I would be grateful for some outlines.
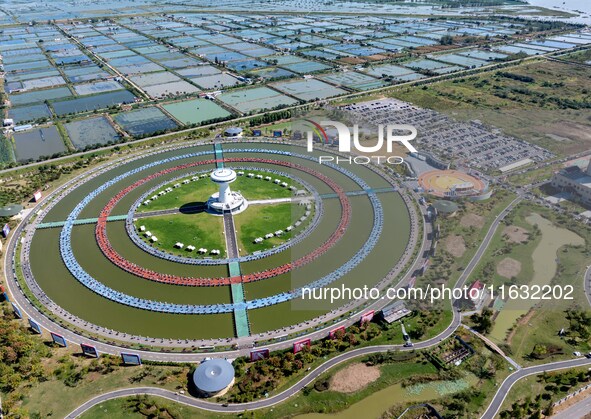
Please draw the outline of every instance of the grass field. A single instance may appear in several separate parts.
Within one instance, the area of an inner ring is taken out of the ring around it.
[[[494,192],[489,200],[474,203],[466,202],[461,203],[461,209],[456,217],[448,217],[438,223],[441,229],[440,244],[437,255],[431,259],[431,266],[425,275],[417,280],[417,287],[431,283],[439,283],[444,281],[450,284],[454,284],[461,272],[471,259],[498,213],[508,205],[516,196],[503,190],[499,190]],[[464,241],[466,250],[461,256],[453,257],[442,245],[449,236],[461,236]],[[466,213],[481,217],[481,227],[463,225],[461,221]]]
[[[158,194],[158,192],[180,182],[181,186],[151,202],[147,205],[142,205],[138,208],[138,212],[152,211],[166,209],[179,208],[184,205],[189,204],[202,203],[206,202],[211,195],[219,190],[218,185],[211,181],[208,176],[196,181],[192,181],[186,185],[181,182],[185,179],[180,179],[164,186],[156,191],[147,198]],[[293,185],[300,189],[302,188],[299,184],[286,177],[262,171],[250,170],[245,170],[245,175],[237,177],[235,182],[230,184],[230,190],[239,191],[248,200],[259,200],[281,198],[287,198],[292,196],[292,192],[288,189],[277,184],[272,181],[247,177],[248,172],[256,175],[271,176],[273,180],[278,179],[283,182]]]
[[[586,50],[570,54],[564,57],[560,57],[560,59],[562,59],[583,63],[588,63],[591,59],[591,48]]]
[[[563,276],[564,284],[571,284],[577,289],[581,288],[582,274],[586,263],[582,248],[570,246],[565,247],[561,244],[566,237],[571,238],[573,233],[565,229],[547,229],[544,223],[539,230],[533,227],[533,210],[530,205],[521,204],[505,220],[505,225],[499,228],[481,262],[476,268],[474,277],[488,284],[500,285],[546,283],[552,280],[554,270],[551,266],[556,258],[554,249],[558,248],[558,276]],[[545,343],[560,346],[568,354],[576,348],[565,344],[564,339],[558,338],[557,333],[565,322],[564,310],[569,306],[584,303],[583,293],[575,291],[576,301],[554,300],[538,302],[531,300],[507,302],[497,319],[490,336],[499,342],[507,342],[517,362],[530,363],[534,362],[529,355],[536,343]],[[510,279],[500,276],[497,270],[499,263],[506,258],[511,258],[521,263],[521,270],[515,277]],[[504,235],[504,229],[506,225],[517,226],[529,234],[529,239],[522,243],[510,243]],[[516,328],[514,323],[533,307],[532,315],[527,317],[527,321],[519,322]],[[540,207],[536,207],[534,212],[551,218],[552,213]],[[515,332],[510,333],[507,341],[506,334],[515,328]]]
[[[93,371],[93,360],[86,358],[69,355],[65,358],[66,362],[62,362],[62,358],[58,358],[72,351],[65,349],[59,349],[54,357],[45,360],[46,364],[46,369],[70,371],[74,375],[75,371],[81,374],[83,378],[79,380],[73,385],[67,385],[55,376],[48,376],[46,381],[33,383],[22,403],[22,407],[28,411],[31,417],[53,417],[60,418],[64,417],[76,407],[98,394],[119,388],[142,385],[162,387],[173,391],[179,388],[186,388],[187,384],[186,377],[189,372],[190,368],[182,365],[172,367],[144,365],[140,367],[129,367],[115,366],[111,372],[101,372]],[[116,366],[119,362],[116,358],[114,363]],[[101,359],[100,363],[104,365],[105,361]],[[85,368],[91,370],[85,372]]]
[[[442,112],[461,120],[480,120],[502,130],[507,134],[538,144],[560,155],[568,155],[588,149],[591,145],[589,113],[581,110],[591,107],[591,80],[588,76],[589,69],[582,66],[543,60],[532,63],[527,63],[508,68],[499,72],[490,72],[464,78],[436,83],[419,89],[407,87],[392,92],[392,96],[412,103],[419,106]]]
[[[11,139],[7,138],[0,134],[0,167],[7,165],[15,161],[14,151],[12,146]]]
[[[290,239],[303,230],[313,217],[312,213],[300,226],[295,228],[290,232],[285,232],[286,227],[293,225],[293,221],[298,219],[305,214],[305,206],[288,203],[280,203],[270,205],[252,205],[245,211],[235,216],[234,219],[237,231],[238,240],[242,250],[241,254],[245,253],[249,254],[255,251],[268,249],[274,247],[283,243]],[[263,237],[269,233],[273,233],[279,230],[283,230],[284,234],[280,236],[275,236],[269,239],[265,239],[262,243],[254,243],[254,238]]]
[[[567,247],[580,246],[583,242],[582,238],[574,233],[566,229],[558,228],[549,221],[536,213],[531,213],[526,218],[527,222],[537,227],[541,233],[540,239],[531,254],[531,259],[533,263],[533,272],[529,275],[525,277],[529,286],[533,285],[546,286],[550,284],[557,270],[562,254]],[[531,299],[514,299],[507,301],[503,309],[497,317],[495,327],[491,333],[491,337],[499,340],[503,335],[503,329],[508,329],[517,318],[526,314],[538,301]],[[547,307],[550,304],[542,304]]]
[[[194,252],[187,252],[186,246],[193,245],[198,249],[203,248],[210,250],[217,249],[221,251],[220,256],[206,255],[209,257],[226,257],[226,252],[225,239],[223,233],[223,218],[211,215],[205,212],[194,214],[178,214],[157,216],[141,219],[136,222],[136,227],[143,226],[159,239],[156,243],[152,243],[141,233],[139,233],[147,243],[161,250],[185,256],[192,256],[199,255]],[[178,249],[173,246],[178,242],[182,242],[185,245],[185,249]]]
[[[480,415],[494,393],[494,389],[510,372],[505,362],[497,355],[491,352],[478,340],[464,336],[476,350],[478,354],[449,372],[437,370],[432,363],[427,361],[423,355],[424,351],[417,351],[403,355],[412,357],[405,361],[390,361],[378,365],[380,377],[363,388],[351,393],[344,393],[331,390],[330,384],[328,390],[320,391],[310,385],[308,390],[299,393],[284,403],[252,413],[253,417],[267,418],[271,419],[289,417],[305,419],[378,417],[388,411],[400,413],[407,405],[428,401],[440,411],[453,416],[453,411],[448,410],[450,398],[461,392],[472,392],[474,387],[480,390],[469,402],[464,403],[464,411],[470,418]],[[93,408],[82,417],[87,418],[127,417],[134,418],[145,417],[131,411],[125,398],[103,403]],[[154,403],[165,409],[184,418],[228,418],[228,415],[215,414],[186,407],[160,398],[148,398],[143,406],[147,409]],[[319,377],[314,383],[327,382],[337,373],[360,362],[365,362],[365,358],[356,358],[342,364]],[[481,367],[494,373],[488,378],[478,378],[477,374]],[[122,412],[128,413],[128,416],[119,416]]]
[[[82,419],[145,419],[150,413],[155,415],[158,412],[148,410],[140,411],[130,408],[130,398],[119,398],[117,399],[109,400],[96,406],[79,417]],[[165,410],[171,417],[178,418],[198,419],[215,418],[230,418],[230,415],[221,415],[212,414],[181,404],[168,401],[161,398],[150,397],[143,399],[146,405],[157,404],[159,408]]]
[[[506,218],[505,223],[501,224],[481,261],[477,266],[472,278],[477,278],[488,285],[493,284],[497,287],[503,284],[528,284],[532,277],[534,272],[532,254],[540,242],[540,237],[533,234],[533,226],[524,220],[526,215],[525,206],[521,206],[519,210]],[[500,262],[507,258],[510,258],[517,261],[521,264],[521,269],[519,273],[512,278],[507,278],[500,275],[497,270]],[[511,243],[505,236],[505,228],[509,225],[519,227],[529,235],[528,240],[522,243]],[[510,320],[509,324],[501,325],[497,324],[491,333],[491,336],[499,336],[499,340],[504,340],[506,332],[513,324]],[[515,319],[519,316],[515,314]]]
[[[550,179],[555,172],[561,168],[559,164],[553,164],[547,166],[530,170],[524,173],[516,174],[509,177],[509,182],[513,185],[518,186],[522,186],[539,182],[541,181]]]
[[[573,339],[567,339],[559,336],[558,332],[563,328],[569,328],[569,322],[566,317],[566,310],[584,307],[588,305],[583,288],[583,278],[586,267],[590,261],[586,246],[569,246],[559,249],[557,256],[559,261],[556,274],[553,278],[552,284],[561,286],[570,285],[574,287],[573,300],[559,299],[553,299],[536,304],[529,313],[526,323],[519,323],[515,330],[511,340],[511,348],[515,358],[523,361],[524,364],[529,364],[554,361],[571,358],[571,353],[576,350],[588,352],[591,347],[588,339],[577,338]],[[548,346],[553,346],[562,350],[563,354],[553,355],[542,360],[531,359],[530,355],[536,343]],[[583,236],[589,239],[589,232],[585,229]]]

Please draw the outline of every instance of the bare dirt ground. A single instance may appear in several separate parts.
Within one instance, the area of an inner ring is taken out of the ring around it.
[[[466,249],[465,243],[463,237],[458,235],[452,235],[447,237],[444,243],[445,250],[453,256],[457,258],[461,257],[465,253]]]
[[[460,223],[463,227],[472,227],[481,228],[484,224],[484,219],[482,216],[475,214],[471,213],[467,213],[469,214],[466,214],[461,218]]]
[[[503,235],[507,236],[507,241],[511,243],[522,243],[528,240],[529,234],[526,229],[513,225],[505,227],[503,231]]]
[[[363,388],[376,380],[380,377],[380,369],[375,366],[367,366],[361,363],[353,364],[339,371],[331,378],[329,388],[330,390],[345,393],[349,393],[357,391]]]
[[[521,269],[521,262],[511,258],[507,257],[499,262],[496,269],[498,274],[508,279],[516,276],[520,273]]]
[[[343,57],[345,58],[340,58],[339,61],[344,63],[346,64],[350,64],[354,65],[358,64],[362,64],[366,61],[362,59],[357,57]]]
[[[376,55],[366,56],[365,58],[370,61],[381,61],[389,58],[388,56],[380,54],[374,54]]]

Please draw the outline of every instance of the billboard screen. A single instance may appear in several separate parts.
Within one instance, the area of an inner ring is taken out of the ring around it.
[[[5,238],[8,237],[8,236],[10,232],[10,226],[7,224],[5,224],[2,229],[2,233]]]
[[[94,346],[84,344],[80,344],[83,354],[88,356],[98,358],[98,352]]]
[[[264,359],[269,358],[270,354],[270,350],[265,348],[266,349],[260,349],[254,350],[250,352],[250,358],[251,362]]]
[[[42,197],[42,195],[41,191],[38,191],[34,193],[33,197],[35,201],[36,202],[38,202]]]
[[[7,293],[5,292],[3,293],[2,294],[2,301],[5,301],[10,302],[10,299]]]
[[[335,339],[335,338],[339,332],[345,333],[345,326],[341,326],[339,327],[334,329],[329,332],[329,338],[331,339]]]
[[[20,319],[22,319],[22,314],[20,309],[13,301],[12,306],[15,316],[19,318]]]
[[[360,319],[360,324],[367,323],[365,322],[370,322],[373,318],[375,312],[374,310],[370,310],[362,315]]]
[[[141,365],[141,361],[140,356],[135,354],[121,353],[122,360],[125,365]]]
[[[30,318],[28,319],[29,325],[33,331],[39,334],[43,333],[42,332],[40,325],[31,319]]]
[[[53,342],[63,347],[67,347],[67,343],[64,337],[60,335],[53,332],[50,332]]]
[[[293,352],[294,354],[299,352],[305,347],[310,347],[311,345],[311,340],[309,337],[308,339],[304,339],[293,344]]]

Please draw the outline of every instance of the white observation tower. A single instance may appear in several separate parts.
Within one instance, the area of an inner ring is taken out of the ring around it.
[[[219,185],[219,192],[214,193],[209,199],[207,204],[210,211],[214,213],[221,214],[228,212],[237,213],[243,211],[248,205],[246,200],[239,192],[231,191],[229,184],[235,181],[237,176],[235,171],[227,168],[221,168],[213,171],[210,176],[212,181]]]

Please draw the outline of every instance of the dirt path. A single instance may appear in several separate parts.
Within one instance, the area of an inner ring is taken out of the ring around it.
[[[534,315],[536,310],[532,309],[522,318],[522,319],[517,322],[517,325],[524,325],[528,323]],[[514,327],[507,336],[506,341],[508,345],[511,345],[512,339],[516,333],[517,327]]]

